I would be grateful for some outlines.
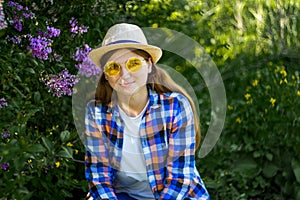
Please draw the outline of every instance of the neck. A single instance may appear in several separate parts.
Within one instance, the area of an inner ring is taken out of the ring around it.
[[[128,116],[134,117],[140,114],[141,112],[145,107],[148,101],[148,92],[146,87],[145,89],[143,89],[137,93],[135,93],[131,95],[122,95],[118,94],[118,104],[122,109]]]

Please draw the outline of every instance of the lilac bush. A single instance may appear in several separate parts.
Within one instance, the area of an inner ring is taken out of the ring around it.
[[[47,32],[43,33],[43,32],[40,33],[45,35],[43,36],[50,38],[54,37],[58,37],[60,34],[60,29],[54,28],[56,27],[51,27],[47,26]]]
[[[28,36],[30,37],[29,41],[30,41],[29,45],[27,48],[28,51],[29,49],[32,53],[31,55],[34,57],[44,60],[48,60],[49,57],[48,56],[51,52],[52,54],[52,48],[50,47],[52,42],[53,42],[51,39],[44,37],[41,36],[35,37]]]
[[[78,49],[73,57],[73,59],[79,63],[74,66],[79,70],[79,74],[83,75],[87,77],[95,76],[99,75],[102,72],[100,68],[98,67],[89,59],[88,54],[92,49],[86,44],[85,43],[84,48],[78,48]]]
[[[0,74],[0,113],[1,117],[0,130],[0,199],[81,199],[85,197],[87,192],[87,186],[84,176],[84,149],[73,121],[71,96],[76,92],[74,85],[79,82],[79,77],[94,81],[102,71],[89,60],[87,55],[91,50],[91,45],[97,45],[95,40],[100,39],[93,36],[105,31],[100,28],[95,29],[94,21],[104,17],[102,27],[110,26],[114,22],[110,19],[121,16],[116,12],[110,12],[117,7],[115,3],[106,1],[100,3],[98,0],[84,2],[76,0],[67,3],[63,1],[47,1],[43,0],[11,1],[3,2],[3,13],[0,6],[0,36],[1,50],[0,59],[1,63]],[[109,16],[105,17],[107,6],[109,6]],[[89,28],[92,24],[93,28]]]
[[[34,13],[31,12],[28,8],[29,7],[25,7],[18,3],[17,2],[9,1],[8,4],[8,6],[12,8],[13,13],[13,17],[12,22],[15,29],[20,32],[23,30],[23,26],[22,22],[23,20],[23,16],[26,20],[28,18],[33,19],[35,17]]]
[[[76,20],[73,16],[69,21],[69,23],[71,26],[71,28],[69,29],[72,34],[73,32],[72,37],[74,37],[78,34],[82,34],[87,32],[88,31],[88,27],[83,25],[79,26],[78,27],[78,23],[77,18]]]
[[[41,81],[45,83],[45,85],[49,88],[48,92],[51,92],[54,96],[61,97],[65,95],[67,96],[71,96],[73,93],[73,86],[79,81],[77,77],[74,75],[69,74],[68,70],[66,69],[55,75],[46,75],[46,76],[41,78]]]

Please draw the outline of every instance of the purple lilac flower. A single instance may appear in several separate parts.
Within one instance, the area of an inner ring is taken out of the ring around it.
[[[37,34],[43,36],[44,34],[45,33],[41,30],[38,30]]]
[[[28,7],[25,7],[25,12],[22,12],[22,14],[25,18],[29,18],[33,19],[34,17],[34,13],[33,13],[30,11],[29,11]]]
[[[7,23],[6,23],[3,10],[2,5],[0,5],[0,30],[6,28],[7,27]]]
[[[52,38],[50,37],[56,37],[60,35],[60,29],[55,29],[57,28],[47,26],[47,33],[44,34],[45,38],[46,37]]]
[[[9,163],[3,163],[1,167],[2,169],[2,170],[6,171],[10,165]]]
[[[60,55],[56,53],[55,54],[54,52],[53,57],[56,62],[58,62],[62,61],[63,57]]]
[[[77,20],[73,17],[69,20],[69,24],[71,25],[71,29],[70,30],[73,34],[75,30],[75,34],[78,29],[77,24],[78,24]]]
[[[2,139],[5,139],[10,137],[10,133],[8,131],[4,131],[3,133],[2,131]]]
[[[74,58],[74,60],[80,62],[74,66],[79,70],[79,73],[87,77],[90,77],[94,75],[97,75],[101,73],[101,69],[98,67],[89,59],[88,54],[92,49],[86,44],[85,43],[84,48],[79,48],[76,52]]]
[[[9,41],[15,44],[20,44],[22,40],[21,37],[17,36],[13,36],[11,37],[7,36],[6,38],[8,42]]]
[[[74,34],[72,35],[73,37],[78,34],[82,34],[88,31],[88,27],[86,26],[78,26],[78,22],[73,16],[69,21],[70,26],[71,24],[70,32]]]
[[[66,69],[62,71],[57,75],[47,75],[43,78],[40,80],[45,83],[45,85],[50,89],[47,91],[53,93],[54,96],[60,97],[64,95],[71,96],[73,92],[73,86],[79,81],[77,77],[74,75],[69,74],[68,70]]]
[[[37,36],[39,37],[31,37],[30,39],[30,43],[27,49],[32,51],[32,56],[40,59],[47,60],[48,58],[48,53],[49,55],[52,51],[52,49],[50,46],[52,42],[53,41],[45,37]]]
[[[9,1],[8,4],[9,7],[12,7],[16,9],[16,10],[13,11],[15,17],[13,19],[13,24],[15,29],[19,31],[22,31],[23,28],[22,23],[22,18],[20,18],[22,14],[22,16],[26,19],[26,18],[30,18],[33,19],[34,17],[34,13],[33,13],[30,11],[29,11],[28,7],[25,7],[18,3],[11,1]],[[18,13],[22,13],[21,14],[21,15],[18,15]]]
[[[16,7],[17,5],[17,3],[12,1],[9,1],[8,4],[8,6],[12,7]]]
[[[74,58],[75,61],[82,62],[86,60],[88,56],[88,54],[92,49],[86,44],[85,43],[84,48],[79,48],[76,52]]]
[[[86,26],[80,26],[78,30],[79,33],[82,34],[88,31],[88,27]]]
[[[55,52],[53,52],[53,56],[51,57],[50,57],[49,61],[51,62],[55,61],[56,62],[61,62],[63,58],[63,57]]]
[[[14,28],[20,32],[21,32],[23,28],[22,23],[19,18],[15,17],[13,21],[14,23]]]
[[[30,11],[29,10],[27,6],[25,7],[18,3],[17,2],[9,1],[8,4],[9,7],[13,7],[17,9],[19,11],[23,11],[22,14],[25,18],[32,18],[30,19],[34,18],[34,13],[33,13]]]
[[[1,98],[0,101],[0,109],[4,107],[8,106],[8,105],[5,98]]]
[[[79,70],[79,73],[87,77],[90,77],[95,75],[99,75],[101,73],[101,69],[99,67],[95,66],[93,62],[89,59],[88,59],[82,63],[80,63],[74,66]]]
[[[17,4],[16,7],[18,11],[19,11],[23,10],[23,6],[19,4]]]

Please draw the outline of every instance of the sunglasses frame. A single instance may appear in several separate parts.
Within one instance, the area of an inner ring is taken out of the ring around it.
[[[143,58],[134,57],[130,57],[125,63],[125,66],[127,70],[131,73],[135,73],[139,71],[142,67],[143,63],[141,63],[147,61]],[[107,76],[112,77],[116,77],[120,74],[121,70],[121,68],[122,68],[120,64],[114,61],[108,61],[105,65],[104,64],[103,71]],[[111,64],[115,64],[114,65],[118,66],[118,72],[114,75],[110,75],[112,74],[108,73],[106,68]],[[129,66],[130,62],[135,61],[137,60],[135,59],[137,59],[139,63],[140,61],[140,67],[139,65],[138,69],[131,69]]]

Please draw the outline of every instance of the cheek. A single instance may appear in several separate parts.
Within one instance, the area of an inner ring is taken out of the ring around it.
[[[117,80],[111,79],[109,77],[108,82],[109,84],[113,89],[117,83]]]

